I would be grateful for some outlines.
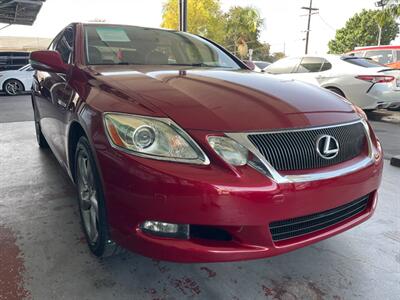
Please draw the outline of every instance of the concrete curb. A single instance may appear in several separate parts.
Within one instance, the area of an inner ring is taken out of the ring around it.
[[[390,161],[390,164],[393,166],[400,167],[400,155],[398,155],[393,157],[392,157]]]

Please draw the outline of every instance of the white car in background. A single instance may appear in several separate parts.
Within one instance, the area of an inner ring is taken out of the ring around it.
[[[32,86],[34,69],[28,64],[24,66],[17,70],[9,70],[0,72],[0,89],[8,95],[12,96],[17,95],[30,90]]]
[[[323,55],[325,56],[314,56],[290,57],[282,59],[266,67],[265,72],[287,78],[303,81],[323,87],[332,91],[344,97],[351,102],[365,110],[372,110],[378,108],[387,108],[393,103],[399,102],[400,98],[400,71],[380,64],[370,59],[351,56]]]

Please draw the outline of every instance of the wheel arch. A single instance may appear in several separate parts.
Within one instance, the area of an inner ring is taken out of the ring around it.
[[[77,121],[73,121],[70,126],[69,129],[68,134],[67,151],[69,169],[71,177],[75,183],[75,153],[77,146],[79,140],[81,136],[86,136],[84,137],[88,138],[88,136],[82,125]]]
[[[342,91],[344,90],[335,85],[328,85],[326,86],[322,86],[326,89],[331,90],[338,90],[338,92],[340,92],[345,99],[346,97],[346,95],[344,91]]]

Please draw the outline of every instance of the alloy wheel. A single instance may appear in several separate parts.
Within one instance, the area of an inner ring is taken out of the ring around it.
[[[6,82],[5,86],[5,90],[7,94],[12,95],[16,95],[22,92],[23,91],[23,87],[22,83],[16,80],[10,80]]]
[[[78,155],[78,159],[77,164],[78,168],[77,172],[78,176],[77,178],[80,207],[84,228],[86,232],[88,239],[91,244],[95,244],[99,237],[99,217],[98,198],[95,182],[93,170],[89,158],[87,154],[84,150],[81,150]]]

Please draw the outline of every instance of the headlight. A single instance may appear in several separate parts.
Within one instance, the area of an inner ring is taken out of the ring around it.
[[[105,113],[104,118],[105,126],[110,143],[115,147],[129,152],[136,155],[162,160],[176,161],[181,162],[199,164],[209,164],[209,160],[204,153],[191,137],[170,120],[166,118],[155,118],[116,113]]]
[[[210,145],[218,155],[231,165],[236,166],[242,166],[247,164],[249,151],[247,149],[232,139],[227,137],[216,136],[212,136],[207,138]]]
[[[361,108],[356,105],[353,104],[352,106],[353,110],[357,113],[360,118],[366,121],[368,120],[368,116],[366,114]]]

